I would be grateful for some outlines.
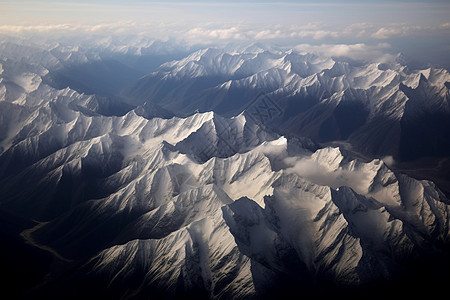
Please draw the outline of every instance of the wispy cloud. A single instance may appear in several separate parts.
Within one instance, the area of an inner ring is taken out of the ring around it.
[[[322,56],[335,57],[350,57],[355,59],[371,61],[385,61],[392,60],[393,56],[387,52],[391,49],[391,45],[387,43],[379,43],[374,45],[370,45],[362,43],[358,43],[356,44],[326,44],[316,45],[304,44],[300,44],[294,47],[296,51],[307,53],[314,53]]]
[[[450,29],[450,22],[447,22],[442,24],[439,26],[443,29]]]
[[[57,33],[64,34],[64,32],[119,34],[140,34],[155,38],[171,37],[184,40],[189,43],[206,44],[217,42],[238,41],[258,41],[283,40],[292,44],[300,41],[309,42],[324,42],[338,44],[350,39],[355,43],[357,39],[365,43],[369,40],[385,40],[401,36],[413,36],[421,32],[438,32],[450,28],[450,22],[434,26],[423,26],[404,24],[384,24],[382,27],[366,23],[357,23],[342,27],[335,27],[322,23],[310,23],[295,25],[270,24],[266,26],[251,24],[243,22],[233,24],[208,22],[206,23],[188,24],[172,22],[137,22],[133,20],[126,21],[108,22],[93,24],[73,24],[69,23],[38,25],[0,25],[0,33],[7,34]],[[343,49],[333,49],[339,52]]]
[[[0,25],[0,32],[5,33],[22,33],[45,32],[62,32],[66,31],[73,32],[78,31],[91,32],[116,31],[120,29],[133,28],[136,26],[136,22],[126,22],[106,23],[94,25],[85,25],[63,24],[37,25]]]
[[[339,37],[339,33],[320,27],[307,25],[303,26],[284,26],[280,25],[256,28],[247,24],[243,24],[229,27],[218,28],[213,25],[192,28],[183,34],[184,37],[189,40],[194,40],[200,43],[208,43],[217,40],[250,40],[254,41],[275,40],[283,40],[306,39],[320,40]]]
[[[370,36],[377,39],[386,39],[401,36],[406,36],[413,35],[419,32],[426,31],[434,31],[439,29],[439,26],[429,27],[415,25],[397,24],[390,24],[392,25],[385,26],[380,28]]]
[[[237,40],[246,38],[247,36],[244,31],[237,27],[233,26],[228,28],[217,28],[211,29],[199,27],[192,28],[186,32],[186,37],[197,40],[213,39],[224,40],[233,39],[237,39]]]

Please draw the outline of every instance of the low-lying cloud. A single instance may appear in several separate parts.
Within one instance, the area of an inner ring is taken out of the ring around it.
[[[286,173],[294,173],[316,184],[324,186],[329,186],[335,189],[337,189],[342,186],[347,186],[359,193],[364,194],[368,192],[368,187],[370,184],[370,175],[363,169],[359,169],[347,170],[340,167],[336,169],[330,169],[318,161],[308,157],[297,160],[292,164],[292,161],[285,161],[285,163],[292,165],[286,169]]]
[[[375,61],[388,61],[393,59],[393,55],[389,54],[388,52],[391,48],[390,44],[386,43],[379,43],[374,45],[370,45],[363,43],[359,43],[355,44],[324,44],[320,45],[300,44],[294,47],[296,51],[307,53],[314,53],[321,56],[336,57],[350,57],[354,59],[360,60]]]
[[[430,33],[450,28],[450,23],[444,23],[438,26],[418,26],[403,24],[391,24],[381,26],[365,23],[357,23],[337,28],[321,23],[310,23],[299,25],[290,25],[272,24],[256,26],[248,23],[232,24],[228,25],[216,23],[194,24],[170,23],[158,22],[140,23],[132,20],[124,21],[90,24],[74,24],[70,23],[31,25],[0,25],[0,33],[7,34],[13,34],[78,32],[114,34],[138,34],[156,38],[170,37],[196,43],[210,43],[220,41],[239,41],[246,40],[251,41],[282,40],[294,42],[304,39],[314,41],[323,41],[339,43],[339,41],[358,38],[366,42],[370,40],[385,40],[400,36],[413,36],[419,32],[425,32]]]

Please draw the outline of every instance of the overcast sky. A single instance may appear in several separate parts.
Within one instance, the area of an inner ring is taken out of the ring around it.
[[[28,1],[15,0],[11,1],[0,1],[2,13],[1,23],[9,25],[26,24],[44,24],[63,22],[72,22],[91,23],[132,20],[137,21],[190,22],[237,22],[272,23],[292,23],[299,24],[313,22],[325,22],[331,24],[348,24],[366,22],[381,24],[392,23],[411,23],[423,25],[438,25],[449,21],[449,1],[400,1],[390,0],[366,1],[362,0],[320,1],[271,1],[265,0],[250,1],[203,1],[199,0],[191,1],[120,1],[116,0],[90,1],[56,1],[46,0]]]
[[[53,31],[76,31],[103,32],[109,34],[145,34],[151,37],[163,39],[170,38],[183,39],[191,43],[202,43],[236,41],[274,41],[293,45],[302,44],[314,45],[343,44],[361,44],[389,48],[393,51],[400,51],[417,59],[449,65],[450,41],[450,0],[422,1],[398,1],[392,0],[364,1],[360,0],[326,1],[270,1],[266,0],[246,1],[121,1],[115,0],[105,1],[52,1],[48,0],[28,1],[0,1],[0,33],[14,34]]]

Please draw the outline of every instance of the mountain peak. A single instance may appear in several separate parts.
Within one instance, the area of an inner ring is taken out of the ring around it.
[[[30,247],[42,249],[59,258],[57,272],[46,265],[42,276],[49,273],[35,290],[44,294],[64,287],[64,293],[76,290],[89,279],[90,286],[115,297],[190,296],[217,298],[262,298],[285,289],[299,293],[311,292],[315,297],[320,289],[362,287],[403,276],[410,263],[434,261],[449,248],[450,201],[431,181],[415,179],[394,169],[402,167],[401,151],[418,151],[422,162],[425,153],[448,155],[448,152],[420,152],[436,148],[448,151],[448,114],[442,105],[447,100],[449,73],[436,68],[408,71],[391,64],[358,62],[253,45],[233,49],[210,48],[197,51],[182,59],[165,63],[155,72],[144,77],[132,88],[135,106],[120,114],[112,114],[114,101],[126,101],[121,98],[105,98],[50,86],[25,54],[1,64],[0,89],[0,207],[14,216],[12,224],[24,224],[13,237],[23,237]],[[85,55],[77,61],[100,59],[98,51],[90,56],[81,48],[67,50],[64,55]],[[35,52],[34,64],[48,66],[58,53],[57,49],[42,63]],[[111,38],[96,45],[102,49],[118,46]],[[387,155],[395,156],[396,165],[377,159]],[[447,161],[439,157],[438,167],[445,167]],[[419,168],[422,177],[426,177],[427,168]],[[117,53],[129,53],[126,46]]]

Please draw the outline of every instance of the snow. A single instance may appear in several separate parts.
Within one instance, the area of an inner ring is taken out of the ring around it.
[[[35,91],[41,83],[42,81],[41,77],[39,75],[28,72],[21,74],[18,76],[11,79],[16,83],[16,84],[20,86],[28,93]]]
[[[174,95],[161,96],[160,103],[170,103],[172,109],[189,112],[196,106],[203,106],[205,99],[212,99],[220,103],[233,89],[262,90],[267,94],[287,99],[294,97],[317,98],[318,102],[338,104],[343,99],[362,103],[369,113],[367,122],[381,118],[398,122],[403,116],[405,104],[409,99],[402,91],[404,85],[414,89],[418,87],[421,75],[428,80],[430,85],[436,88],[444,99],[448,89],[444,85],[450,78],[448,71],[436,68],[413,70],[407,68],[393,57],[392,61],[378,62],[349,62],[342,59],[305,54],[296,50],[273,49],[266,47],[257,47],[258,51],[248,52],[241,48],[229,46],[224,49],[210,48],[202,49],[180,60],[168,63],[141,81],[134,91],[139,98],[152,97],[166,81],[176,78],[178,88]],[[193,79],[206,76],[216,76],[218,83],[214,86],[209,86],[198,93],[202,97],[194,97],[189,107],[173,104],[173,98],[189,98],[193,95],[186,94]],[[314,123],[306,125],[300,134],[316,134],[320,127],[321,122]],[[319,108],[310,114],[319,113],[325,120],[325,113]],[[432,95],[437,91],[428,88],[425,93]],[[364,140],[363,136],[358,135],[355,140]],[[147,88],[140,91],[140,85]]]
[[[211,298],[243,298],[257,295],[257,286],[276,279],[276,275],[296,268],[314,279],[330,276],[339,283],[356,284],[364,280],[359,269],[373,271],[373,262],[383,262],[387,276],[394,271],[401,258],[409,259],[450,241],[450,202],[430,181],[419,181],[391,171],[392,159],[387,157],[366,162],[355,158],[336,147],[325,147],[312,152],[293,139],[267,132],[241,114],[231,118],[222,117],[213,112],[198,113],[183,117],[145,119],[132,110],[123,116],[104,116],[98,113],[86,114],[72,108],[94,105],[92,96],[80,94],[69,88],[58,90],[42,83],[43,72],[24,64],[13,73],[3,61],[0,65],[1,86],[0,123],[6,134],[0,142],[0,174],[4,183],[0,188],[6,204],[18,207],[24,217],[47,221],[27,232],[27,239],[37,246],[66,258],[88,261],[82,268],[91,274],[100,274],[108,283],[137,284],[119,296],[128,296],[156,287],[172,295],[182,286],[186,289],[200,288]],[[216,75],[235,76],[218,87],[229,89],[233,84],[259,86],[277,90],[281,87],[289,93],[320,91],[330,92],[323,101],[338,103],[345,97],[363,95],[372,112],[379,110],[395,119],[400,117],[408,97],[399,89],[400,83],[417,89],[422,73],[428,82],[427,89],[438,88],[450,79],[448,72],[432,68],[406,73],[398,64],[386,69],[376,64],[358,65],[291,51],[275,51],[254,46],[244,51],[229,49],[206,49],[198,51],[184,59],[164,64],[153,76],[195,77]],[[110,39],[99,42],[99,47],[111,47],[123,53],[137,49],[118,45]],[[23,89],[9,100],[4,96],[11,87],[8,81]],[[199,147],[212,146],[211,156],[199,160]],[[47,66],[56,64],[62,56],[49,55],[42,64]],[[23,48],[20,55],[42,55],[39,49]],[[55,52],[84,52],[83,48],[63,50],[56,44]],[[68,184],[72,195],[60,196]],[[77,58],[66,58],[84,62],[86,52]],[[13,53],[14,46],[2,44],[3,48]],[[87,173],[92,177],[86,183],[81,176]],[[424,238],[433,242],[422,245]]]

